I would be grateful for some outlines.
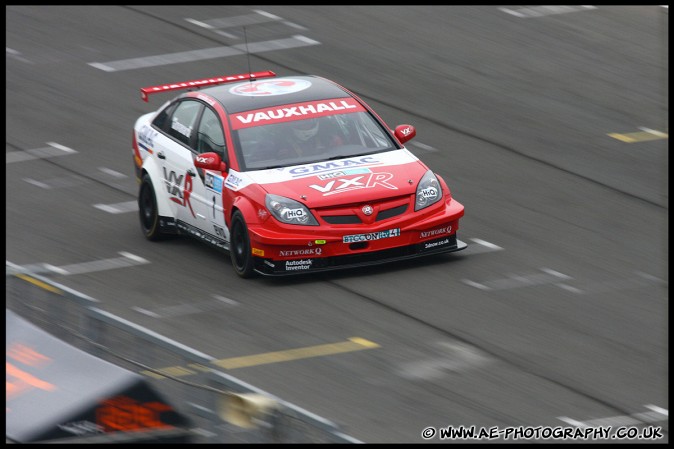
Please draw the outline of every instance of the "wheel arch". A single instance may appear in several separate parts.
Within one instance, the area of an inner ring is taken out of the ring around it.
[[[233,201],[231,209],[227,217],[227,226],[231,229],[232,218],[233,218],[235,212],[238,211],[242,214],[245,221],[247,225],[259,223],[259,220],[256,206],[248,199],[240,196]]]

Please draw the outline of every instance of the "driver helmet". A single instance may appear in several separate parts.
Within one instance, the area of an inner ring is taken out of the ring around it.
[[[302,120],[294,122],[292,126],[293,132],[297,139],[304,142],[315,136],[317,134],[319,126],[318,119],[314,118],[315,119],[310,119]]]

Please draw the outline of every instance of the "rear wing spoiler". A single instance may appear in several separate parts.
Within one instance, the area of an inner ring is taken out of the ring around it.
[[[140,89],[143,101],[148,102],[149,95],[162,92],[167,92],[171,91],[217,85],[219,84],[244,80],[250,80],[252,81],[259,78],[273,77],[277,75],[272,71],[260,71],[262,72],[257,72],[219,77],[175,83],[162,85],[145,87]]]

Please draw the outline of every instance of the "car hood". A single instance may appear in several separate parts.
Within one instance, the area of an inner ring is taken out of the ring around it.
[[[242,173],[250,178],[250,182],[257,184],[270,193],[301,201],[311,208],[332,206],[357,202],[365,202],[382,200],[388,198],[414,194],[419,181],[428,169],[420,160],[406,149],[390,152],[352,157],[331,161],[319,162],[276,169]]]

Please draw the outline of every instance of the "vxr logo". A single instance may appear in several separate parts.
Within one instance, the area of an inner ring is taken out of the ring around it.
[[[315,184],[309,186],[319,191],[325,196],[349,191],[359,189],[372,188],[378,185],[390,189],[397,189],[396,186],[387,182],[389,180],[394,176],[390,173],[371,173],[364,182],[361,182],[365,175],[356,176],[352,178],[340,178],[329,182],[323,186]]]
[[[193,189],[192,178],[189,174],[179,176],[173,171],[167,174],[166,167],[163,167],[167,191],[171,196],[170,200],[184,207],[189,207],[192,216],[196,217],[191,205],[190,198]],[[184,187],[181,192],[180,186],[184,177],[185,178]]]

